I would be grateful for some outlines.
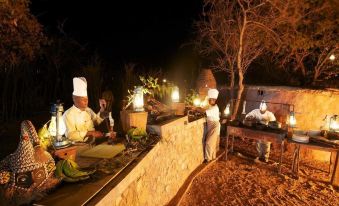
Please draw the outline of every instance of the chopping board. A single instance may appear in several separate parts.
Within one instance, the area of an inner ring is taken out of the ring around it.
[[[125,148],[124,144],[109,145],[107,144],[101,144],[96,146],[81,153],[80,156],[85,157],[101,158],[105,158],[109,159],[112,158],[124,150],[125,150]]]

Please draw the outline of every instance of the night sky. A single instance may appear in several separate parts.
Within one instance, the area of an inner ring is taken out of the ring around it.
[[[152,64],[155,66],[164,66],[178,50],[182,44],[188,42],[194,37],[193,22],[198,19],[202,9],[202,0],[169,0],[149,1],[145,0],[141,1],[136,0],[112,1],[103,0],[99,1],[63,0],[32,0],[31,11],[38,18],[39,22],[43,25],[46,32],[50,34],[55,34],[59,33],[57,29],[58,22],[64,22],[64,30],[68,36],[73,38],[91,50],[95,50],[106,59],[110,61],[123,63],[134,62],[148,64]]]

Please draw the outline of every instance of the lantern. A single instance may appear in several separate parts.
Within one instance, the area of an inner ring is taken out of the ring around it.
[[[62,114],[64,110],[63,107],[62,103],[56,103],[51,106],[51,114],[52,114],[50,123],[48,129],[49,132],[53,139],[53,143],[54,147],[59,148],[61,148],[66,147],[70,145],[70,141],[64,135],[66,131],[66,126],[63,120]]]
[[[224,111],[224,116],[227,117],[230,115],[230,104],[228,103]]]
[[[200,106],[201,102],[202,101],[198,98],[195,98],[193,101],[193,105],[197,107]]]
[[[333,54],[331,54],[329,58],[332,62],[333,61],[335,60],[335,55]]]
[[[171,96],[172,98],[172,102],[176,102],[175,103],[179,102],[180,97],[179,94],[179,89],[176,85],[175,87],[173,87]]]
[[[143,94],[143,87],[141,86],[137,86],[139,87],[135,87],[134,92],[133,107],[134,111],[141,112],[139,111],[144,111],[144,107]]]
[[[330,119],[329,130],[331,131],[335,131],[333,132],[339,131],[339,122],[338,122],[339,120],[338,115],[333,115]]]
[[[295,114],[292,110],[292,112],[290,112],[289,121],[289,126],[291,127],[295,127],[296,125],[296,121]]]

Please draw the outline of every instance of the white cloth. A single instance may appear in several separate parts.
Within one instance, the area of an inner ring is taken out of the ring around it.
[[[267,110],[267,106],[265,101],[262,101],[260,104],[259,109],[262,111],[266,111]]]
[[[87,97],[87,82],[85,78],[83,77],[76,77],[74,78],[73,79],[73,86],[74,90],[73,91],[73,95],[83,97]]]
[[[271,121],[276,121],[276,119],[273,113],[269,111],[265,111],[265,113],[263,114],[261,114],[260,109],[255,109],[253,110],[249,113],[247,114],[245,118],[247,118],[251,117],[260,121],[264,121],[266,124]]]
[[[208,92],[208,98],[210,98],[217,99],[219,92],[217,89],[209,89]]]
[[[83,140],[86,135],[88,131],[93,131],[95,130],[94,126],[99,124],[104,120],[100,117],[99,113],[95,114],[92,109],[88,108],[87,108],[83,111],[79,109],[73,105],[73,106],[66,111],[63,115],[63,117],[66,127],[66,135],[70,140],[79,141],[83,141]]]
[[[208,161],[210,161],[216,158],[217,149],[218,145],[217,145],[219,141],[218,140],[220,137],[220,122],[218,121],[208,121],[207,119],[207,129],[205,138],[204,153],[204,158]]]
[[[216,105],[210,107],[206,110],[207,120],[210,121],[218,121],[220,120],[219,113],[219,107]]]

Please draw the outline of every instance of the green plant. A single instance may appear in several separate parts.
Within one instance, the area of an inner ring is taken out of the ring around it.
[[[185,104],[189,105],[193,105],[194,100],[197,98],[199,98],[199,94],[193,89],[190,89],[190,92],[186,95],[185,100]]]

